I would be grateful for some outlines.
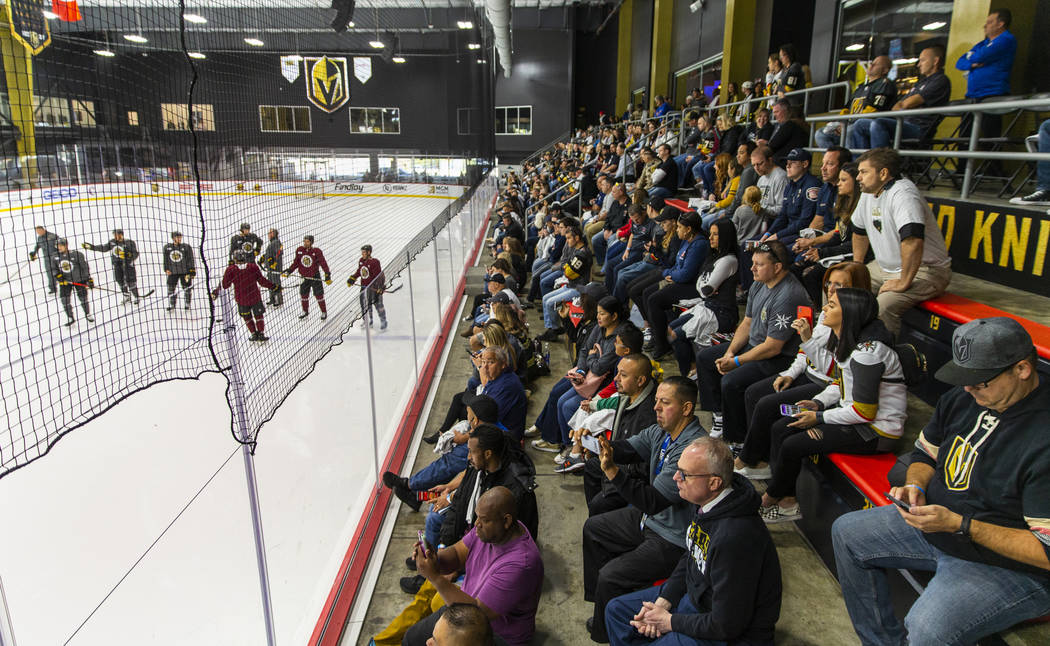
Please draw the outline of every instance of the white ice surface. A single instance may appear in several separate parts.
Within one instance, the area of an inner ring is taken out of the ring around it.
[[[17,644],[260,644],[265,642],[253,540],[242,457],[232,437],[223,376],[209,373],[196,381],[173,381],[140,391],[59,441],[50,454],[0,480],[0,504],[5,522],[0,535],[0,570]],[[422,361],[436,335],[440,309],[449,305],[473,236],[472,225],[461,215],[412,263],[412,287],[405,272],[402,290],[385,296],[391,328],[371,334],[378,445],[375,449],[365,332],[358,324],[293,392],[262,429],[255,458],[278,644],[303,644],[311,633],[347,545],[376,482],[375,461],[383,459],[415,380],[414,356]],[[268,330],[291,330],[298,304],[293,296],[281,310],[267,312]],[[406,240],[415,232],[389,221],[371,239],[396,231]],[[92,260],[96,276],[109,271],[97,257]],[[341,260],[336,277],[345,280],[347,262]],[[162,309],[129,316],[162,317]],[[415,306],[415,338],[409,311]]]

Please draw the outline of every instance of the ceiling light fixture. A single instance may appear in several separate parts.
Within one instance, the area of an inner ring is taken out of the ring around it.
[[[148,42],[147,38],[138,34],[124,34],[123,37],[127,41],[140,44]]]
[[[931,31],[939,29],[945,26],[947,23],[943,21],[937,21],[926,24],[921,28],[926,31]]]
[[[466,30],[473,29],[474,25],[472,21],[466,20],[468,21],[457,21],[457,28]]]
[[[347,23],[347,27],[349,28],[353,28],[355,27],[355,23],[352,21],[351,21]]]
[[[203,24],[209,21],[205,18],[197,14],[187,13],[188,14],[183,14],[183,18],[188,22],[199,24]]]
[[[861,43],[854,43],[845,47],[845,51],[853,52],[854,51],[858,51],[864,49],[865,45]]]
[[[399,55],[394,55],[391,60],[393,63],[402,64],[406,62],[406,60],[403,56]]]
[[[260,47],[264,46],[264,42],[257,38],[247,37],[243,39],[245,43],[251,46],[256,47]]]
[[[481,45],[478,43],[470,43],[466,46],[471,50],[476,50],[481,48]]]
[[[480,58],[475,61],[479,64],[483,64],[486,63],[486,60]]]
[[[915,63],[918,61],[918,58],[913,57],[911,58],[907,58],[895,59],[891,62],[895,65],[907,65]]]
[[[93,50],[93,53],[99,56],[106,57],[113,57],[117,54],[107,48],[105,49],[101,49]]]
[[[197,59],[205,59],[206,55],[203,53],[195,51],[192,51],[187,54],[190,58]]]
[[[386,46],[385,45],[382,41],[378,40],[373,40],[369,42],[369,44],[372,48],[378,49],[382,49]]]

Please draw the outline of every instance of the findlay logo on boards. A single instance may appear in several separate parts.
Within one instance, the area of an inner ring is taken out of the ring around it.
[[[361,184],[353,183],[335,183],[335,191],[339,192],[358,193],[363,193],[365,187]]]
[[[318,57],[309,57],[304,57],[304,63],[306,71],[307,97],[311,103],[320,109],[330,113],[334,112],[349,102],[348,66],[345,57],[330,58],[326,56]]]

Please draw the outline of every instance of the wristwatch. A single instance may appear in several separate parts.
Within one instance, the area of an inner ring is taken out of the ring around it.
[[[955,535],[963,536],[969,538],[970,536],[970,527],[972,519],[972,514],[967,513],[962,515],[960,527],[957,531],[954,532]]]

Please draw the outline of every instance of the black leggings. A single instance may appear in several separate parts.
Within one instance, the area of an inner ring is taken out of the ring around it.
[[[90,314],[87,295],[87,288],[82,285],[63,284],[59,286],[59,293],[61,302],[68,317],[73,319],[73,310],[71,302],[71,295],[73,290],[75,290],[84,310],[85,314]]]
[[[823,434],[820,439],[812,439],[807,431],[788,427],[793,418],[781,418],[771,428],[772,440],[770,445],[772,478],[767,489],[767,495],[776,499],[795,495],[796,482],[802,467],[802,461],[809,456],[838,452],[856,454],[873,454],[879,451],[879,438],[871,429],[856,425],[823,424],[816,427]],[[864,439],[862,433],[874,435],[871,439]]]
[[[745,464],[752,466],[769,460],[772,426],[783,417],[779,410],[781,404],[792,404],[805,399],[810,399],[823,390],[824,386],[817,385],[803,375],[786,390],[779,392],[773,391],[773,382],[779,375],[774,375],[754,383],[746,389],[744,397],[748,420],[747,434],[739,457]]]
[[[684,299],[695,298],[700,295],[693,283],[670,283],[650,296],[648,300],[648,314],[647,319],[650,325],[654,347],[653,351],[654,355],[659,352],[668,350],[670,347],[667,335],[668,319],[668,313],[675,302]]]
[[[630,299],[638,308],[644,320],[648,321],[647,313],[648,309],[647,302],[650,288],[655,289],[662,279],[662,269],[655,269],[644,273],[629,282],[627,286],[627,291]]]

